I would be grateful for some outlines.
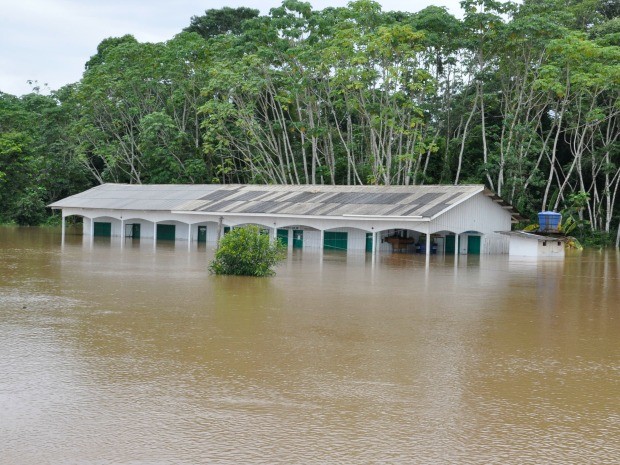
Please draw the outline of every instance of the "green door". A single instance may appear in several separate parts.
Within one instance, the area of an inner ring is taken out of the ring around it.
[[[132,224],[131,235],[132,238],[135,239],[139,239],[140,237],[140,231],[141,225],[139,224]]]
[[[373,233],[366,233],[366,252],[372,252],[373,242]]]
[[[294,230],[293,233],[293,248],[303,248],[303,230]]]
[[[347,250],[348,236],[348,232],[324,232],[324,249],[335,250]]]
[[[288,246],[288,237],[289,231],[286,229],[277,229],[277,237],[278,239],[283,245]]]
[[[207,227],[203,225],[204,226],[198,226],[198,231],[197,242],[200,243],[206,243],[207,233]]]
[[[111,223],[109,222],[94,222],[94,236],[103,237],[111,237]]]
[[[479,236],[470,236],[472,235],[468,236],[468,254],[477,255],[479,255],[481,250],[481,237]]]
[[[455,252],[455,236],[453,235],[449,235],[445,237],[445,254],[449,255],[453,255]]]
[[[175,241],[175,225],[157,224],[157,240],[168,240]]]

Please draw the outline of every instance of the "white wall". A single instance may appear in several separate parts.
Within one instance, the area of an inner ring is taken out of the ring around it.
[[[338,228],[334,229],[329,229],[330,232],[348,232],[347,245],[347,250],[356,251],[364,251],[366,247],[366,231],[354,228]]]
[[[92,220],[90,218],[84,217],[83,219],[82,226],[83,224],[82,233],[85,237],[86,236],[90,235],[91,228],[91,224]]]
[[[314,230],[304,230],[303,235],[303,248],[319,249],[322,248],[321,239],[321,232]]]
[[[484,194],[478,193],[468,200],[458,205],[439,217],[431,221],[430,232],[451,231],[461,234],[459,243],[459,252],[467,255],[467,235],[481,235],[481,253],[507,253],[509,248],[509,240],[497,231],[511,231],[511,217],[510,213]],[[461,233],[468,232],[468,234]]]
[[[510,242],[509,238],[507,236],[493,232],[483,236],[483,240],[482,249],[481,253],[488,254],[506,254],[509,252]]]
[[[175,240],[183,240],[187,241],[188,237],[188,224],[183,223],[176,221],[162,221],[157,224],[174,225],[175,227]]]
[[[512,256],[535,257],[538,256],[538,239],[520,237],[516,236],[510,236],[509,255]]]
[[[155,230],[153,222],[142,219],[135,219],[135,218],[124,220],[122,223],[120,219],[107,216],[100,216],[92,219],[85,217],[83,221],[83,235],[90,235],[92,222],[98,223],[100,222],[107,223],[111,223],[111,237],[124,237],[124,229],[127,224],[140,224],[140,238],[153,239]],[[161,221],[157,224],[164,224],[175,225],[175,236],[177,240],[187,240],[188,236],[188,225],[177,221]],[[192,240],[197,240],[192,230]],[[196,235],[197,233],[197,226],[196,229]]]
[[[482,193],[478,193],[468,200],[458,205],[439,217],[431,220],[430,231],[431,233],[444,230],[460,233],[467,231],[476,231],[484,234],[488,234],[500,231],[510,231],[511,227],[511,217],[510,213],[488,197]]]
[[[154,228],[153,223],[142,219],[130,219],[126,220],[126,224],[140,224],[140,238],[148,238],[153,239]]]
[[[366,247],[366,231],[361,230],[354,228],[337,228],[333,229],[330,229],[329,232],[347,232],[347,251],[365,251]],[[318,249],[323,247],[321,240],[321,232],[314,230],[304,230],[303,237],[303,248],[314,249]]]
[[[565,247],[562,241],[553,240],[543,241],[536,238],[530,238],[515,236],[510,236],[510,256],[537,257],[563,257],[565,253]]]
[[[538,241],[538,255],[541,257],[563,257],[565,253],[565,249],[564,242],[560,241],[552,240],[546,241]]]
[[[92,220],[88,218],[84,218],[83,225],[83,235],[87,236],[91,234],[91,229],[93,221],[96,223],[111,223],[111,237],[122,237],[121,221],[115,218],[111,217],[97,217]]]

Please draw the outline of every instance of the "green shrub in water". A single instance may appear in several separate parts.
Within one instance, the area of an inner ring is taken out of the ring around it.
[[[264,234],[258,226],[250,225],[245,227],[234,228],[222,237],[214,259],[208,268],[215,275],[235,275],[263,277],[275,274],[273,267],[285,257],[286,247],[278,240],[271,242],[268,234]]]

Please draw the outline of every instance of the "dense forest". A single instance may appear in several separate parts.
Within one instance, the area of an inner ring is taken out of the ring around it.
[[[389,185],[483,183],[532,219],[540,209],[563,211],[578,234],[594,242],[618,244],[620,215],[620,4],[615,0],[526,0],[520,4],[490,0],[464,0],[458,17],[434,5],[415,13],[384,11],[372,0],[353,1],[345,8],[312,9],[309,3],[286,0],[266,16],[248,8],[209,10],[188,20],[188,27],[165,43],[140,43],[131,35],[105,39],[87,63],[81,80],[45,95],[37,91],[19,97],[0,92],[0,221],[34,225],[49,220],[45,204],[103,182],[162,183],[380,184]]]

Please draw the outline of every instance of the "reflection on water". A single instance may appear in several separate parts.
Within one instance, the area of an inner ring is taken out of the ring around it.
[[[40,229],[0,228],[0,464],[72,463],[191,464],[202,463],[278,463],[539,464],[616,464],[620,453],[620,261],[615,251],[568,256],[565,261],[514,261],[505,256],[461,257],[456,265],[451,257],[432,257],[428,270],[423,257],[309,252],[295,250],[272,279],[209,276],[207,270],[212,248],[142,241],[88,240],[69,235],[63,248],[58,233]]]

